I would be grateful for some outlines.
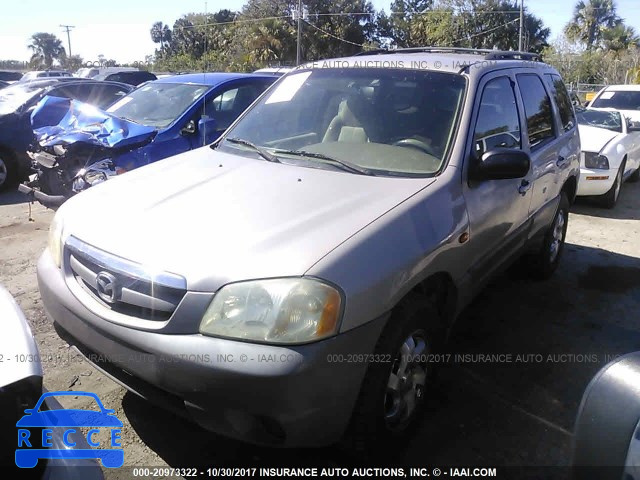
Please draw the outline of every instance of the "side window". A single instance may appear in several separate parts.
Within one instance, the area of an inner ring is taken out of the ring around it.
[[[541,79],[535,74],[521,74],[516,76],[523,101],[526,116],[529,141],[532,150],[540,146],[547,141],[555,137],[553,122],[553,118],[550,99],[545,90]]]
[[[93,95],[95,99],[92,103],[102,109],[104,109],[108,107],[123,97],[127,95],[127,91],[117,86],[111,85],[107,85],[103,86],[94,86],[95,91]]]
[[[555,74],[545,74],[545,77],[553,93],[559,112],[564,132],[571,130],[576,124],[576,120],[570,96],[560,76]]]
[[[238,116],[267,88],[267,85],[252,84],[234,87],[224,91],[206,102],[204,113],[216,119],[216,129],[221,131],[229,127]]]
[[[474,150],[477,158],[487,151],[497,148],[521,148],[521,138],[518,113],[514,91],[509,77],[500,77],[489,81],[485,86],[483,91],[474,133]]]

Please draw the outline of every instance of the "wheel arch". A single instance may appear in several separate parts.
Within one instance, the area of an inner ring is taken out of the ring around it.
[[[458,290],[449,272],[441,271],[429,275],[412,288],[403,299],[412,294],[419,294],[429,298],[436,309],[443,325],[448,331],[454,322],[457,309]]]
[[[565,192],[571,205],[575,202],[577,190],[577,177],[572,175],[565,182],[560,192]]]

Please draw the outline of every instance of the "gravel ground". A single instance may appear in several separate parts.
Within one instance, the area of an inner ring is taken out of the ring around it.
[[[581,201],[572,209],[565,253],[559,270],[549,282],[534,282],[520,276],[516,268],[496,279],[460,317],[450,342],[450,361],[443,369],[428,401],[429,409],[410,441],[389,447],[389,458],[380,460],[379,464],[432,465],[442,464],[563,466],[569,463],[571,433],[581,396],[590,378],[611,358],[640,348],[640,326],[637,314],[640,304],[640,184],[624,184],[619,205],[613,210],[602,209]],[[126,466],[258,466],[266,464],[289,466],[310,464],[343,466],[347,461],[337,449],[307,450],[274,450],[247,445],[211,434],[132,395],[86,363],[58,337],[43,312],[35,276],[36,260],[45,246],[52,212],[33,204],[29,221],[29,205],[19,193],[0,194],[0,282],[16,297],[32,327],[44,362],[45,387],[50,390],[85,390],[97,393],[107,408],[113,408],[124,424],[122,435]],[[131,478],[131,470],[104,470],[108,478]],[[61,398],[64,407],[84,405],[81,397]],[[502,362],[486,361],[486,355],[504,354]]]

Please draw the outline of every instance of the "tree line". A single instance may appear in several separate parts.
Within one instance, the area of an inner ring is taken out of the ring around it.
[[[514,50],[518,48],[520,21],[519,3],[514,0],[394,0],[389,11],[377,11],[368,0],[305,0],[302,15],[302,59],[306,61],[345,56],[375,48],[406,47],[425,45]],[[153,56],[147,57],[147,67],[157,71],[251,71],[261,67],[295,65],[297,42],[297,0],[248,0],[239,12],[224,9],[211,13],[188,13],[175,20],[172,26],[157,21],[150,28],[151,39],[157,46]],[[557,67],[569,82],[611,83],[629,78],[629,70],[638,68],[640,39],[632,27],[628,26],[618,14],[613,0],[581,0],[575,5],[573,14],[559,39],[549,44],[550,30],[525,7],[523,26],[523,50],[541,53],[545,60]],[[74,69],[84,65],[80,56],[67,57],[61,41],[51,34],[37,33],[31,37],[31,68],[50,67],[56,59],[63,67]],[[103,59],[105,65],[116,65],[115,60]]]

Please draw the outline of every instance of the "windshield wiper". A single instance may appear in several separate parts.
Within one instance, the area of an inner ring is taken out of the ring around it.
[[[267,161],[277,163],[281,163],[279,159],[274,155],[263,148],[258,146],[251,142],[247,140],[239,138],[226,138],[225,140],[231,143],[243,145],[248,147],[254,150],[262,157]]]
[[[295,156],[306,157],[325,161],[340,167],[344,170],[359,174],[372,176],[375,175],[371,170],[364,168],[350,162],[338,159],[319,153],[310,152],[303,150],[275,150],[274,153],[291,155]]]

